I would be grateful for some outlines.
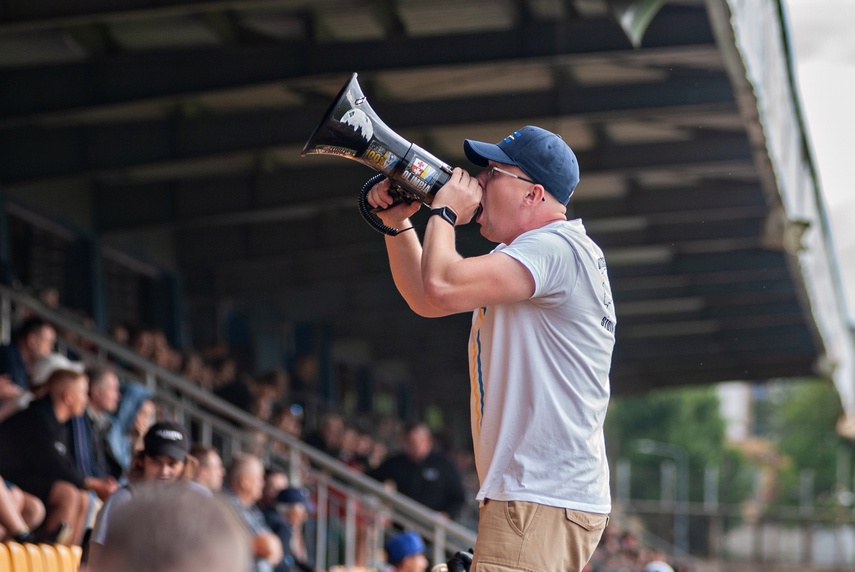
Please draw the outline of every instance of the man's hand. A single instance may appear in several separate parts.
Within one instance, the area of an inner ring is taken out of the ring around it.
[[[86,489],[93,491],[102,501],[106,501],[119,487],[118,483],[114,478],[110,477],[100,478],[90,477],[85,480]]]
[[[372,207],[381,209],[376,214],[386,226],[398,227],[411,216],[418,211],[422,204],[421,202],[415,201],[409,204],[405,203],[401,203],[392,207],[395,197],[390,193],[391,181],[387,178],[381,181],[371,188],[366,196],[366,200]]]
[[[454,554],[450,560],[446,563],[442,563],[432,568],[432,572],[469,572],[473,558],[473,551],[471,548],[467,551],[460,551]]]
[[[9,376],[4,374],[5,375],[0,375],[0,401],[5,401],[9,399],[13,399],[18,397],[22,394],[23,390],[18,386],[14,382]]]
[[[472,220],[482,200],[483,190],[480,183],[476,177],[472,177],[469,173],[460,168],[455,168],[449,180],[437,192],[432,204],[432,208],[439,208],[443,206],[447,206],[454,210],[458,217],[458,224],[465,224]]]

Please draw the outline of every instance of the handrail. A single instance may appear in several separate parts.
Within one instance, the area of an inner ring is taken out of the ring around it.
[[[393,490],[223,400],[174,373],[155,364],[103,334],[86,328],[67,316],[25,293],[0,284],[1,336],[12,321],[12,306],[25,308],[65,331],[74,333],[97,349],[95,354],[74,345],[74,350],[84,356],[86,362],[100,362],[113,368],[124,377],[139,378],[154,391],[156,396],[186,423],[191,420],[206,428],[209,434],[214,430],[243,448],[247,430],[260,432],[266,437],[267,451],[271,461],[289,469],[293,483],[300,484],[306,476],[307,488],[314,488],[318,494],[329,494],[329,487],[344,497],[344,502],[353,508],[353,499],[363,507],[381,507],[382,519],[419,531],[433,547],[433,562],[444,561],[453,552],[474,546],[475,532]],[[323,553],[325,548],[320,541],[317,547],[318,565],[337,564],[353,567],[353,512],[348,510],[343,524],[346,528],[345,562],[328,562]],[[318,540],[325,538],[329,531],[318,526]],[[141,373],[133,373],[117,363],[137,368]],[[335,514],[326,514],[328,518],[335,522]],[[8,332],[2,342],[8,343]],[[272,449],[273,444],[284,454]],[[226,450],[224,461],[230,456]]]

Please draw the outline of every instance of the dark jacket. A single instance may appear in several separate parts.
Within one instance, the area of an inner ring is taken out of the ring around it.
[[[98,423],[88,409],[84,415],[72,419],[67,423],[70,439],[71,455],[79,472],[87,476],[100,478],[111,476],[118,480],[123,476],[123,468],[117,459],[107,438],[111,424],[109,420],[99,427]]]
[[[395,482],[397,491],[436,511],[443,512],[455,519],[465,502],[465,493],[460,473],[450,460],[437,452],[431,452],[422,462],[415,462],[402,453],[391,457],[368,475],[382,482],[390,480]]]
[[[29,378],[25,362],[17,345],[13,344],[9,345],[0,346],[0,374],[5,374],[9,376],[15,384],[23,389],[28,389],[29,385]]]
[[[58,481],[67,481],[82,489],[84,485],[84,476],[77,470],[71,457],[68,433],[66,425],[58,421],[54,412],[51,396],[46,396],[31,403],[28,408],[15,414],[0,425],[0,475],[29,492],[41,496],[44,491],[28,490],[29,483],[49,484]]]

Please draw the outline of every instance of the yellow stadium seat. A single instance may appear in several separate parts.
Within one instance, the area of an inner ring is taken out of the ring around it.
[[[69,547],[71,551],[72,555],[73,563],[73,570],[76,572],[80,565],[82,557],[82,547],[75,545]]]
[[[9,550],[6,544],[0,543],[0,572],[12,572],[12,568],[11,557]]]
[[[30,568],[27,552],[23,545],[15,542],[10,542],[6,545],[9,551],[12,572],[29,572]]]
[[[39,545],[25,543],[24,545],[28,558],[30,572],[46,572],[43,552],[42,551]]]
[[[57,545],[54,547],[57,552],[60,566],[59,569],[62,572],[76,572],[79,566],[78,565],[79,559],[76,559],[69,547],[64,545]]]
[[[39,547],[43,555],[44,571],[47,572],[61,572],[58,554],[54,546],[49,544],[40,544]]]

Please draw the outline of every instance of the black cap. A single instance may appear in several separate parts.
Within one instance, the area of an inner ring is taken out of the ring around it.
[[[183,461],[185,460],[190,448],[188,436],[183,426],[177,423],[168,421],[164,421],[156,423],[149,429],[144,438],[144,453],[146,456],[153,457],[165,455],[177,460]]]

